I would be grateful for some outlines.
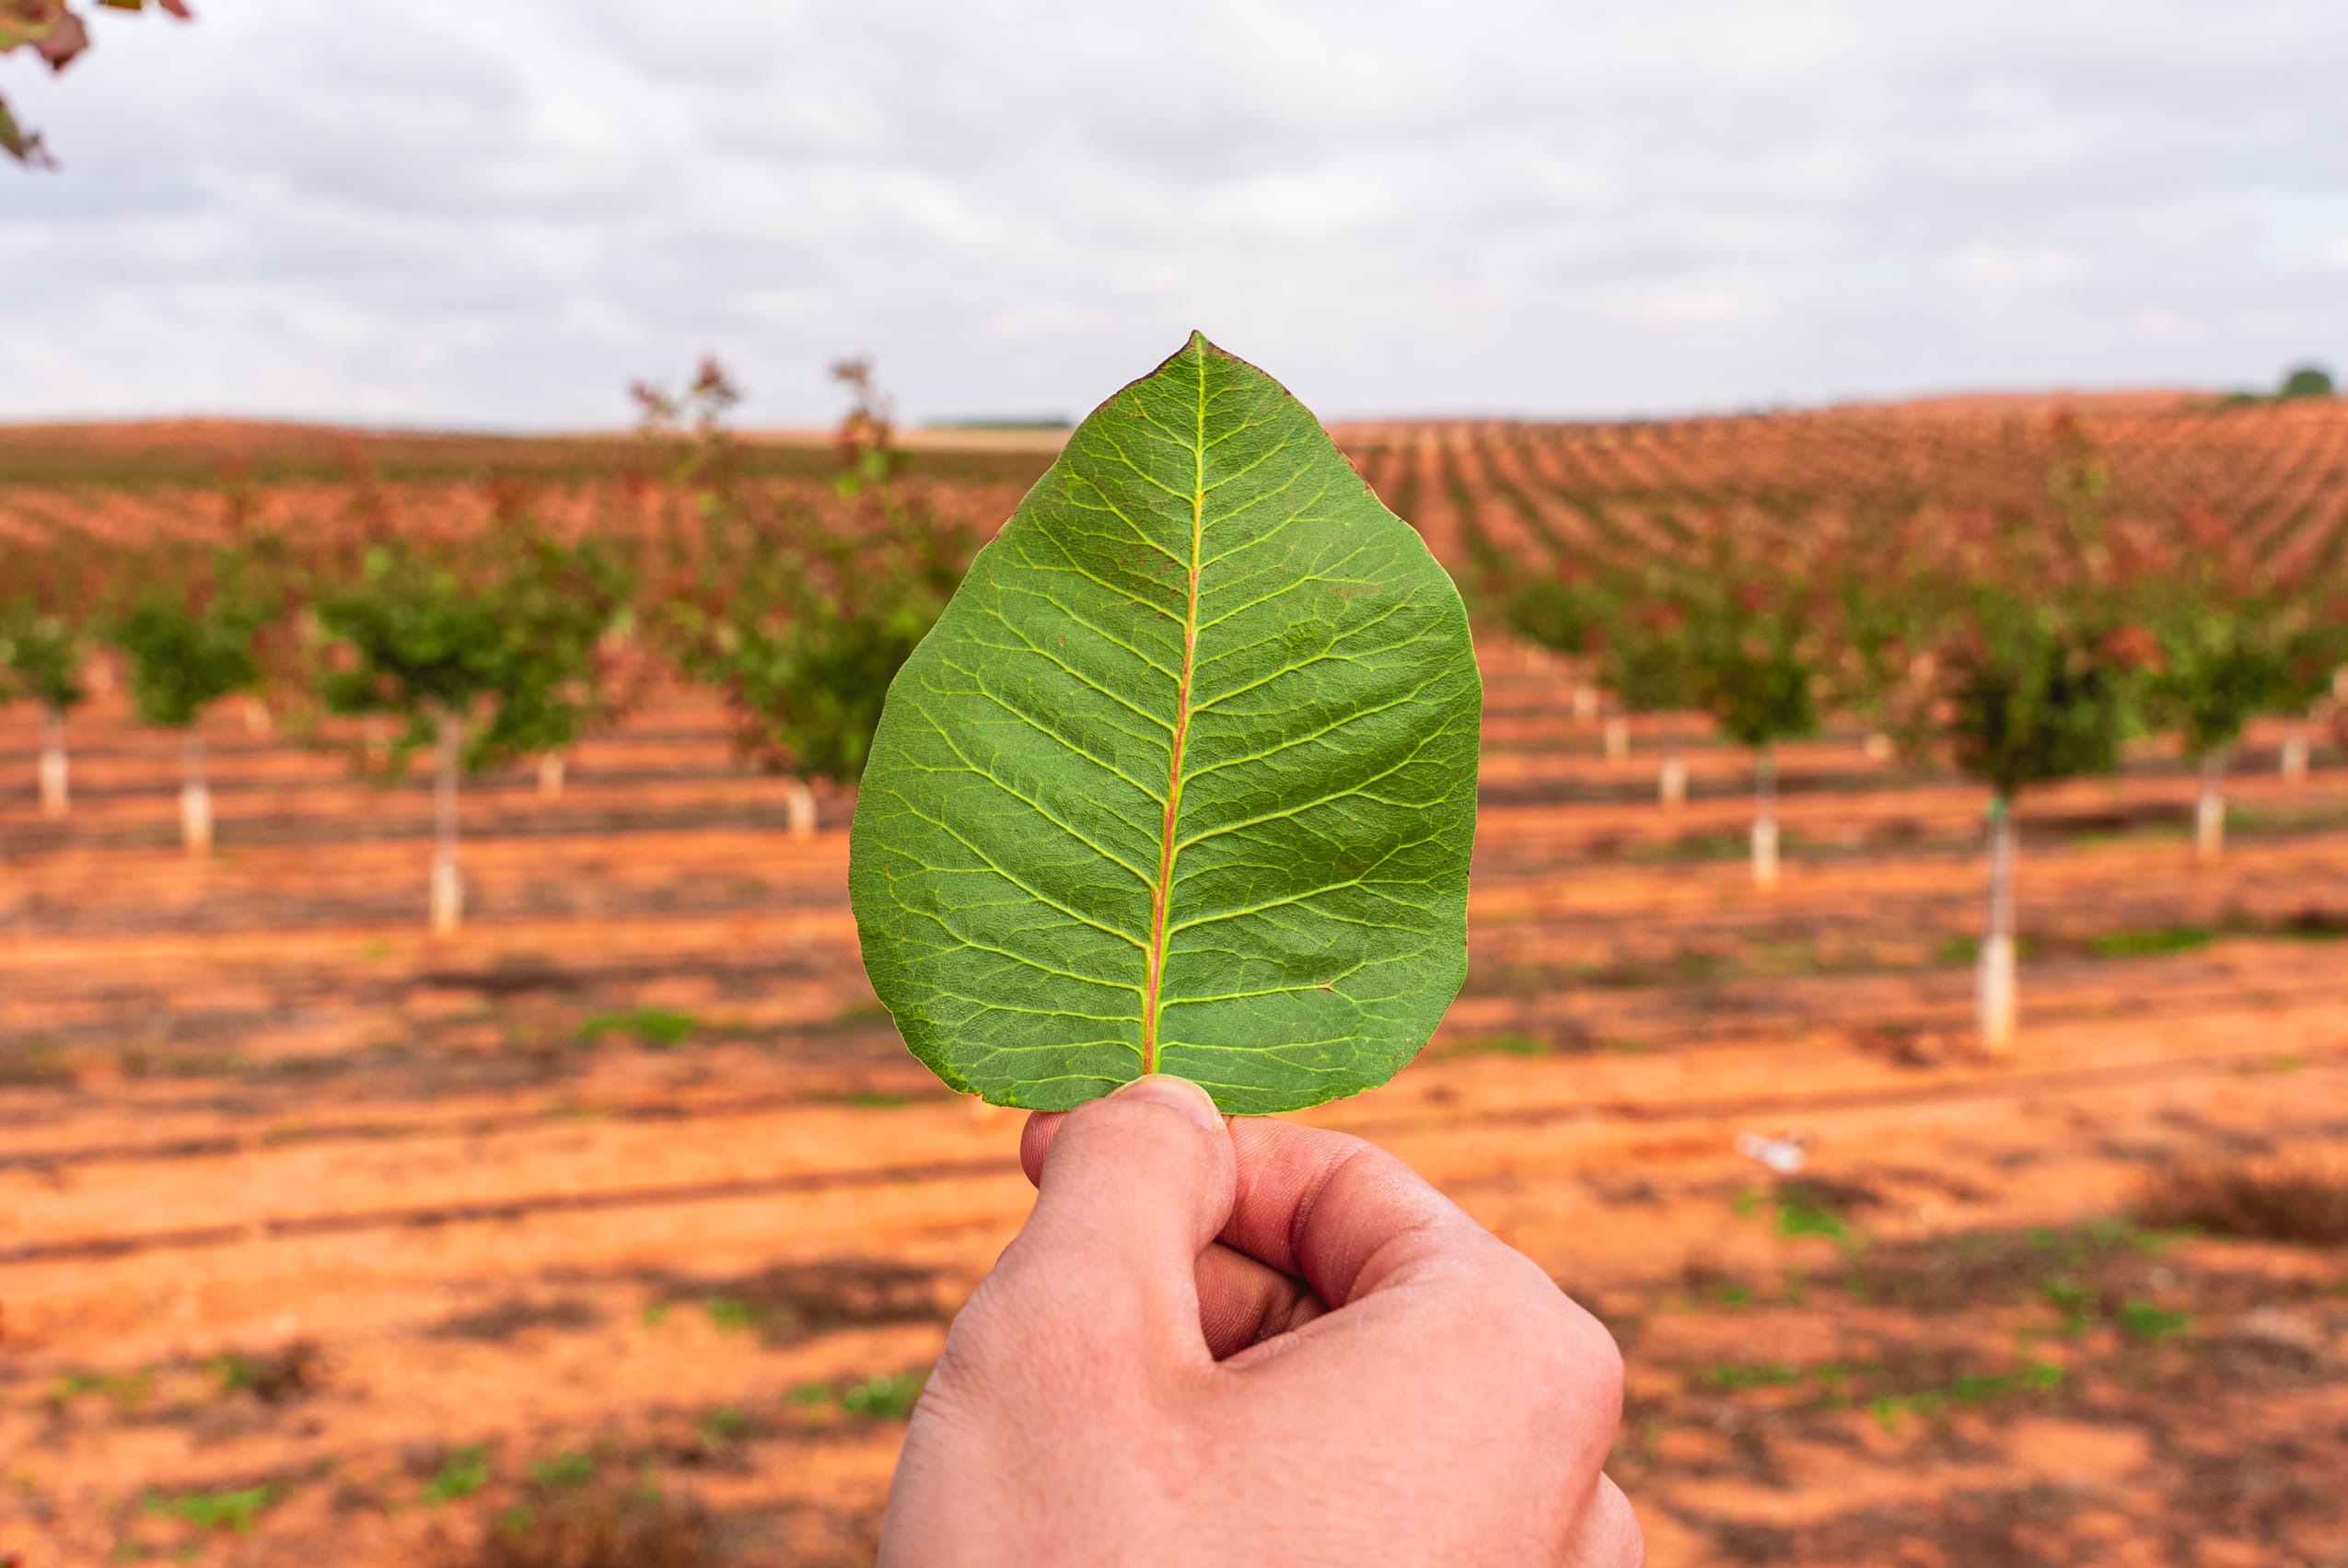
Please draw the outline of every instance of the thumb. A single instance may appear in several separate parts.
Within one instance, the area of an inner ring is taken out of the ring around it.
[[[1030,1217],[990,1282],[997,1307],[1026,1334],[1143,1356],[1154,1364],[1168,1358],[1211,1362],[1202,1330],[1195,1274],[1198,1257],[1228,1221],[1236,1189],[1236,1157],[1225,1122],[1205,1090],[1182,1078],[1153,1074],[1042,1126],[1038,1200]]]

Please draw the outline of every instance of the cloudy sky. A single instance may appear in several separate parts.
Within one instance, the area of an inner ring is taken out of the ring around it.
[[[631,376],[676,376],[713,351],[749,386],[752,424],[819,423],[838,412],[826,362],[869,352],[911,417],[1078,413],[1173,348],[1192,325],[1282,377],[1322,414],[1662,412],[1991,388],[2265,384],[2307,357],[2348,369],[2348,5],[2339,0],[198,0],[195,24],[102,11],[96,49],[53,83],[22,54],[0,59],[0,87],[64,165],[40,175],[0,165],[0,419],[224,412],[428,425],[541,428],[622,424]]]

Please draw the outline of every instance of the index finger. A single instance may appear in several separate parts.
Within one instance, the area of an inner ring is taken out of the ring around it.
[[[1234,1117],[1227,1122],[1238,1161],[1233,1214],[1218,1239],[1282,1273],[1305,1278],[1321,1301],[1333,1308],[1377,1287],[1414,1262],[1502,1245],[1399,1158],[1353,1135],[1261,1117]],[[1034,1179],[1063,1117],[1040,1113],[1030,1119],[1022,1139],[1022,1163]]]

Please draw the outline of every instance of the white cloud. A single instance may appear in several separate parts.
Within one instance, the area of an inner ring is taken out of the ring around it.
[[[752,389],[751,418],[810,422],[833,412],[824,363],[868,350],[914,413],[1082,409],[1200,326],[1280,374],[1324,412],[1650,411],[1977,385],[2262,381],[2289,358],[2348,353],[2336,282],[2348,241],[2273,242],[2348,188],[2348,10],[2332,0],[1988,0],[1965,7],[1859,0],[1665,0],[1637,7],[1517,0],[1212,0],[1145,9],[1049,0],[712,0],[690,8],[590,0],[211,0],[192,27],[101,14],[98,50],[55,84],[10,68],[0,84],[65,161],[53,177],[0,169],[0,267],[12,281],[11,331],[0,338],[0,416],[215,410],[538,427],[621,421],[622,383],[718,351]]]
[[[1978,242],[1963,246],[1950,261],[1950,271],[1962,283],[1985,289],[2001,290],[2064,284],[2079,279],[2086,270],[2078,257],[2057,247],[2012,247]]]

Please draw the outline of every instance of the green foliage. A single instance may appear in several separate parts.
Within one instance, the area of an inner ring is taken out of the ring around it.
[[[2272,634],[2272,621],[2256,614],[2232,614],[2206,608],[2182,612],[2156,623],[2155,633],[2161,648],[2161,666],[2146,679],[2145,693],[2148,715],[2161,727],[2176,729],[2187,757],[2198,759],[2233,745],[2251,717],[2282,705],[2292,692],[2290,651],[2284,640]]]
[[[396,539],[368,550],[357,582],[330,587],[317,601],[319,624],[347,652],[347,661],[320,673],[318,691],[331,711],[339,714],[389,713],[407,721],[392,748],[394,767],[436,738],[444,714],[471,719],[484,703],[492,706],[488,721],[471,729],[462,760],[471,771],[568,746],[599,710],[598,643],[620,617],[627,577],[594,540],[569,547],[530,529],[500,530],[471,548],[433,548]]]
[[[1808,602],[1797,567],[1734,562],[1724,554],[1712,572],[1691,581],[1686,611],[1696,702],[1732,739],[1753,749],[1817,733],[1819,727],[1818,690],[1820,669],[1818,633],[1820,622]]]
[[[1587,654],[1610,610],[1606,594],[1593,584],[1562,577],[1527,576],[1508,563],[1494,563],[1494,570],[1505,585],[1496,596],[1501,613],[1512,630],[1534,644],[1572,657]]]
[[[715,366],[705,366],[693,393],[669,403],[639,389],[647,436],[673,437],[687,413],[693,419],[691,437],[672,440],[671,474],[693,500],[692,526],[672,539],[659,598],[647,619],[683,672],[725,692],[737,718],[737,741],[745,753],[792,775],[853,783],[862,774],[890,682],[945,609],[968,565],[974,544],[966,528],[940,520],[922,500],[892,483],[905,457],[892,447],[884,408],[861,361],[834,367],[858,391],[859,402],[840,434],[842,506],[776,498],[743,484],[738,449],[721,421],[735,394]]]
[[[1464,979],[1467,872],[1473,829],[1481,691],[1462,603],[1416,533],[1380,505],[1310,415],[1270,377],[1198,338],[1091,414],[994,543],[892,687],[856,807],[849,878],[868,974],[913,1051],[948,1084],[1002,1104],[1064,1109],[1155,1069],[1201,1081],[1229,1112],[1290,1109],[1382,1084],[1423,1046]]]
[[[1955,603],[1947,589],[1948,573],[1915,553],[1909,542],[1913,523],[1898,514],[1875,519],[1880,528],[1860,528],[1832,550],[1817,580],[1818,610],[1827,628],[1819,680],[1822,697],[1830,705],[1859,715],[1893,742],[1911,763],[1928,761],[1938,740],[1929,673],[1947,637]]]
[[[2157,646],[2133,621],[2109,514],[2115,504],[2113,477],[2098,447],[2076,422],[2064,416],[2050,428],[2042,494],[1951,521],[1926,552],[1895,560],[1864,548],[1837,573],[1838,626],[1835,695],[1874,717],[1913,761],[1939,754],[2005,799],[2033,784],[2114,771],[2136,720],[2144,672],[2158,664]]]
[[[248,1489],[215,1493],[192,1493],[172,1496],[150,1495],[143,1500],[143,1510],[151,1516],[180,1518],[200,1528],[213,1529],[225,1528],[242,1535],[251,1532],[259,1514],[275,1503],[283,1493],[275,1486],[265,1484]]]
[[[61,528],[38,548],[0,539],[0,703],[27,698],[63,712],[79,704],[87,695],[80,679],[87,659],[86,624],[94,604],[101,598],[113,561],[85,536]]]
[[[2115,771],[2129,729],[2141,661],[2112,624],[2080,618],[2059,597],[2033,597],[1994,583],[1970,585],[1959,613],[1960,637],[1943,657],[1947,741],[1959,768],[2006,798],[2033,784]]]
[[[194,724],[207,706],[223,696],[259,688],[263,675],[255,638],[277,612],[279,598],[261,577],[258,563],[233,552],[215,552],[207,580],[192,582],[185,575],[170,585],[151,581],[131,611],[106,628],[107,639],[130,657],[130,694],[143,720],[153,725],[183,728]]]
[[[1598,681],[1629,712],[1668,712],[1702,704],[1707,693],[1698,659],[1703,645],[1690,623],[1688,606],[1675,601],[1668,579],[1650,577],[1648,592],[1624,586],[1602,598],[1605,618],[1599,637],[1596,673]]]
[[[1728,737],[1753,748],[1817,731],[1822,621],[1808,601],[1807,569],[1789,553],[1722,542],[1700,559],[1682,562],[1617,545],[1548,577],[1527,577],[1499,560],[1487,560],[1485,575],[1498,584],[1493,596],[1510,629],[1553,651],[1592,659],[1595,679],[1629,712],[1665,712],[1696,707],[1712,715]]]
[[[2145,681],[2145,714],[2156,727],[2178,733],[2186,755],[2197,759],[2223,751],[2237,740],[2249,720],[2262,714],[2303,710],[2328,691],[2334,670],[2348,658],[2348,620],[2323,600],[2325,576],[2302,571],[2278,581],[2272,563],[2252,558],[2238,530],[2198,510],[2182,520],[2181,535],[2141,574],[2138,613],[2157,647],[2156,662]]]
[[[78,630],[62,616],[43,612],[27,599],[0,603],[0,701],[29,698],[58,710],[70,709],[85,700],[87,693],[79,679],[87,651]]]
[[[2284,400],[2306,398],[2327,398],[2333,395],[2335,389],[2333,378],[2328,371],[2318,366],[2307,365],[2295,367],[2286,374],[2279,388],[2278,397]]]
[[[736,714],[741,749],[781,772],[854,784],[863,773],[891,681],[942,613],[970,558],[968,536],[893,498],[876,500],[857,524],[836,524],[809,508],[768,524],[747,521],[703,559],[703,581],[664,605],[662,631],[686,673],[725,691]]]

